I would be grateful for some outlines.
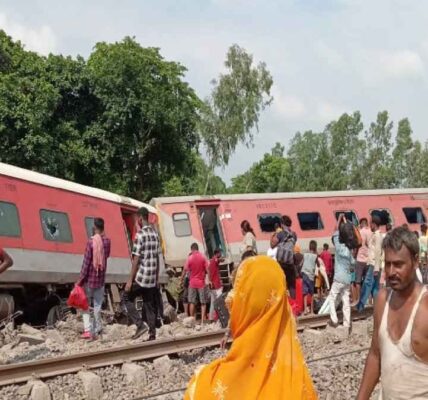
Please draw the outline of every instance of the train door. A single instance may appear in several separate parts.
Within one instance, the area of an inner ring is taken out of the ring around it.
[[[136,233],[135,224],[135,212],[125,209],[121,210],[124,230],[127,240],[129,252],[131,256],[133,239],[134,238]]]
[[[220,248],[222,252],[222,254],[226,254],[226,247],[225,243],[222,229],[221,222],[218,215],[218,205],[201,205],[197,207],[199,219],[207,254],[210,258],[213,256],[215,249]]]

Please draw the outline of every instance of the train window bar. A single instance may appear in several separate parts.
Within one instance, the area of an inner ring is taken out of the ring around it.
[[[324,226],[319,212],[305,212],[303,213],[297,213],[297,215],[301,230],[323,230]]]
[[[21,228],[18,208],[16,206],[14,203],[0,201],[0,236],[15,237],[21,237]]]
[[[409,224],[421,224],[426,223],[426,218],[421,207],[404,207],[402,210],[405,215],[406,219]]]
[[[62,212],[44,209],[40,209],[40,213],[41,225],[43,233],[44,239],[48,241],[69,243],[73,242],[72,234],[68,215],[66,213]]]
[[[187,213],[177,213],[173,214],[173,223],[175,235],[178,237],[182,237],[189,236],[192,234],[189,216]]]
[[[390,210],[385,208],[386,209],[371,209],[370,212],[371,217],[375,216],[376,215],[380,218],[381,224],[381,226],[385,226],[385,225],[389,224],[393,225],[393,218],[391,213]]]

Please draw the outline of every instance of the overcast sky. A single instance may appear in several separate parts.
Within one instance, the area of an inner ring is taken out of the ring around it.
[[[43,54],[56,53],[88,56],[97,41],[117,41],[128,35],[133,36],[144,46],[160,47],[164,58],[179,61],[189,69],[186,78],[201,98],[210,92],[210,82],[221,70],[228,47],[235,42],[254,55],[256,61],[265,61],[274,78],[273,94],[275,99],[270,109],[264,112],[254,149],[239,148],[228,167],[220,173],[227,181],[233,176],[243,172],[278,141],[286,145],[297,130],[321,130],[330,121],[344,112],[361,111],[365,122],[372,121],[380,110],[388,110],[396,126],[399,119],[406,117],[410,119],[416,139],[428,140],[428,132],[425,119],[428,102],[428,2],[420,0],[151,0],[90,0],[55,1],[51,0],[1,0],[0,5],[0,27],[14,38],[22,41],[27,48]]]

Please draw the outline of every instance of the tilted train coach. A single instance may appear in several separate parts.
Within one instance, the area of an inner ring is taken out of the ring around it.
[[[119,295],[117,286],[126,282],[130,268],[131,241],[135,234],[135,214],[139,207],[145,206],[149,209],[151,222],[157,226],[161,234],[166,265],[181,268],[184,264],[192,243],[196,242],[209,258],[216,248],[221,248],[225,257],[222,273],[226,284],[233,264],[239,261],[242,237],[240,226],[241,220],[248,220],[255,231],[259,253],[267,251],[275,224],[283,214],[290,215],[302,249],[306,250],[311,239],[317,240],[320,247],[325,242],[329,243],[339,213],[345,213],[348,218],[356,223],[359,218],[379,215],[384,227],[388,222],[395,226],[407,223],[412,230],[418,230],[421,223],[425,222],[428,208],[428,188],[415,189],[298,193],[282,193],[154,198],[149,205],[130,198],[8,165],[0,163],[0,246],[5,248],[14,258],[14,266],[0,276],[0,319],[2,313],[1,304],[5,294],[13,296],[18,308],[25,310],[27,320],[33,318],[33,323],[42,323],[47,315],[50,323],[61,317],[61,307],[71,288],[78,278],[86,243],[91,234],[92,223],[95,217],[105,218],[107,235],[113,240],[107,275],[107,291],[109,304],[117,303]]]
[[[426,222],[428,203],[428,188],[418,189],[318,192],[249,194],[160,198],[153,199],[151,204],[157,208],[160,228],[165,244],[165,257],[168,263],[175,266],[183,266],[192,242],[196,242],[211,256],[216,247],[221,248],[229,263],[239,261],[242,236],[240,226],[241,221],[248,220],[255,231],[258,249],[261,254],[267,251],[275,224],[285,214],[291,217],[293,223],[292,228],[297,234],[299,243],[303,250],[307,250],[310,239],[315,239],[320,247],[325,243],[331,243],[331,237],[336,225],[338,214],[343,213],[356,224],[360,218],[378,215],[381,219],[384,230],[386,224],[390,223],[394,226],[408,223],[410,230],[419,230],[420,224]]]
[[[98,217],[104,218],[107,235],[111,238],[112,244],[106,279],[109,296],[119,294],[115,285],[126,282],[130,269],[130,241],[135,233],[135,214],[139,207],[145,206],[149,209],[151,222],[156,223],[156,210],[151,206],[130,198],[8,165],[0,162],[0,246],[6,249],[14,259],[14,266],[0,276],[0,291],[13,296],[17,308],[25,310],[26,318],[35,323],[43,323],[47,313],[50,319],[58,318],[61,311],[60,304],[67,296],[71,287],[78,279],[87,240],[92,234],[93,218]]]

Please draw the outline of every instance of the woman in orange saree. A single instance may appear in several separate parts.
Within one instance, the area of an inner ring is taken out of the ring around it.
[[[228,305],[230,312],[230,327],[234,341],[226,356],[203,367],[192,377],[185,394],[185,400],[314,400],[318,398],[305,363],[297,335],[296,324],[287,299],[284,274],[277,262],[265,255],[247,258],[238,269],[234,286],[228,298]]]

